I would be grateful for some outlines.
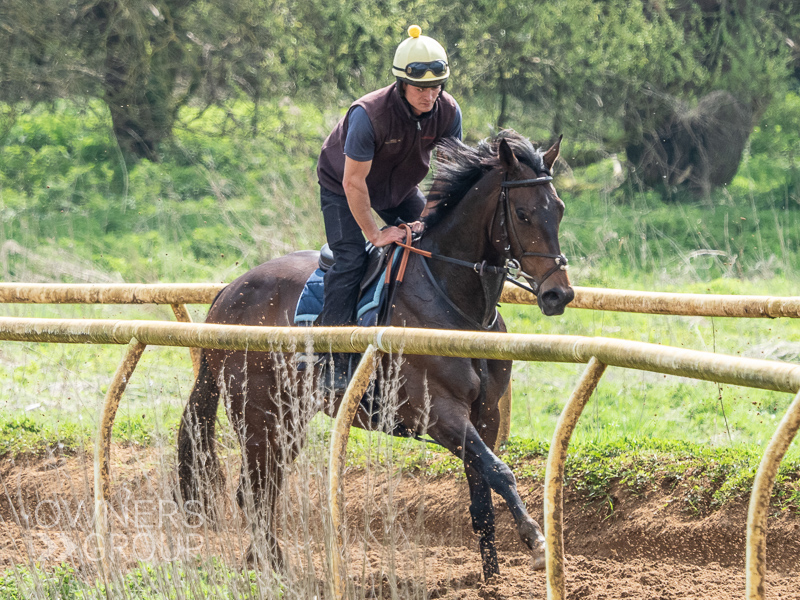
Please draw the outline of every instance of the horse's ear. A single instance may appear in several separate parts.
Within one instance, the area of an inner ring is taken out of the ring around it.
[[[502,165],[506,168],[509,173],[514,172],[519,168],[519,162],[506,139],[501,139],[498,150],[499,157]]]
[[[543,158],[546,167],[548,171],[552,171],[552,167],[559,155],[560,151],[560,144],[563,137],[563,133],[554,144],[544,153]]]

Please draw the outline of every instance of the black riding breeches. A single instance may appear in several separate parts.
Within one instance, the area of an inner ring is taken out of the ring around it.
[[[354,324],[360,283],[363,277],[367,263],[366,243],[362,232],[350,210],[345,196],[334,193],[321,186],[320,195],[327,240],[334,257],[334,265],[326,272],[324,282],[324,303],[322,311],[314,324],[330,326]],[[416,188],[398,207],[377,212],[383,221],[391,225],[418,220],[425,205],[425,199]]]

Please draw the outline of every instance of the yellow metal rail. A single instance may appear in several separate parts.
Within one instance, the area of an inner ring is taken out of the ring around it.
[[[232,325],[113,320],[43,319],[0,317],[0,340],[69,343],[127,344],[134,338],[147,345],[193,347],[257,351],[289,351],[308,345],[318,352],[363,352],[370,343],[383,352],[457,357],[581,363],[587,363],[593,356],[608,365],[656,372],[730,384],[794,393],[800,388],[800,365],[717,354],[632,341],[599,337],[518,334],[389,327],[256,327]]]
[[[210,304],[216,296],[227,284],[188,284],[184,283],[168,284],[46,284],[0,283],[0,303],[51,304]]]
[[[559,600],[566,597],[564,568],[563,503],[563,482],[569,441],[581,414],[606,369],[606,365],[593,357],[561,413],[553,436],[547,460],[544,487],[544,533],[546,541],[545,553],[547,600]]]
[[[800,318],[800,297],[788,297],[686,294],[607,289],[575,286],[575,299],[569,304],[570,308],[651,314],[751,318],[775,318],[779,317]],[[145,304],[210,304],[225,284],[38,284],[0,283],[0,303],[18,303]],[[511,284],[506,284],[500,301],[504,303],[536,305],[536,296]]]
[[[94,459],[94,506],[95,526],[98,555],[105,583],[111,582],[111,552],[114,545],[108,541],[108,509],[111,496],[110,465],[110,453],[113,424],[123,393],[146,347],[134,338],[129,344],[125,357],[119,366],[107,391],[95,444]]]
[[[800,297],[785,297],[738,295],[720,295],[652,292],[585,287],[574,286],[575,298],[569,305],[570,308],[651,314],[693,316],[756,318],[775,318],[779,317],[800,318]],[[516,304],[535,304],[535,298],[528,292],[510,284],[506,284],[500,302]]]
[[[747,522],[746,571],[746,600],[762,600],[765,596],[764,582],[766,577],[766,544],[767,520],[770,499],[779,465],[800,428],[800,393],[798,393],[779,424],[777,429],[770,440],[764,453],[755,478],[749,506]]]

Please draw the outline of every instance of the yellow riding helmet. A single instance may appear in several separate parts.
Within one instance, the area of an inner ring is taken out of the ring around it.
[[[419,87],[434,87],[444,84],[448,79],[450,72],[446,53],[443,47],[437,41],[430,37],[421,35],[421,28],[415,24],[408,28],[409,38],[400,43],[396,51],[391,72],[399,79]]]

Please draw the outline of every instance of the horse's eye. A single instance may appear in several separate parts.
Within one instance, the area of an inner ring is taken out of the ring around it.
[[[530,220],[528,216],[524,210],[518,208],[517,210],[516,208],[516,215],[518,219],[524,222],[530,222]]]

